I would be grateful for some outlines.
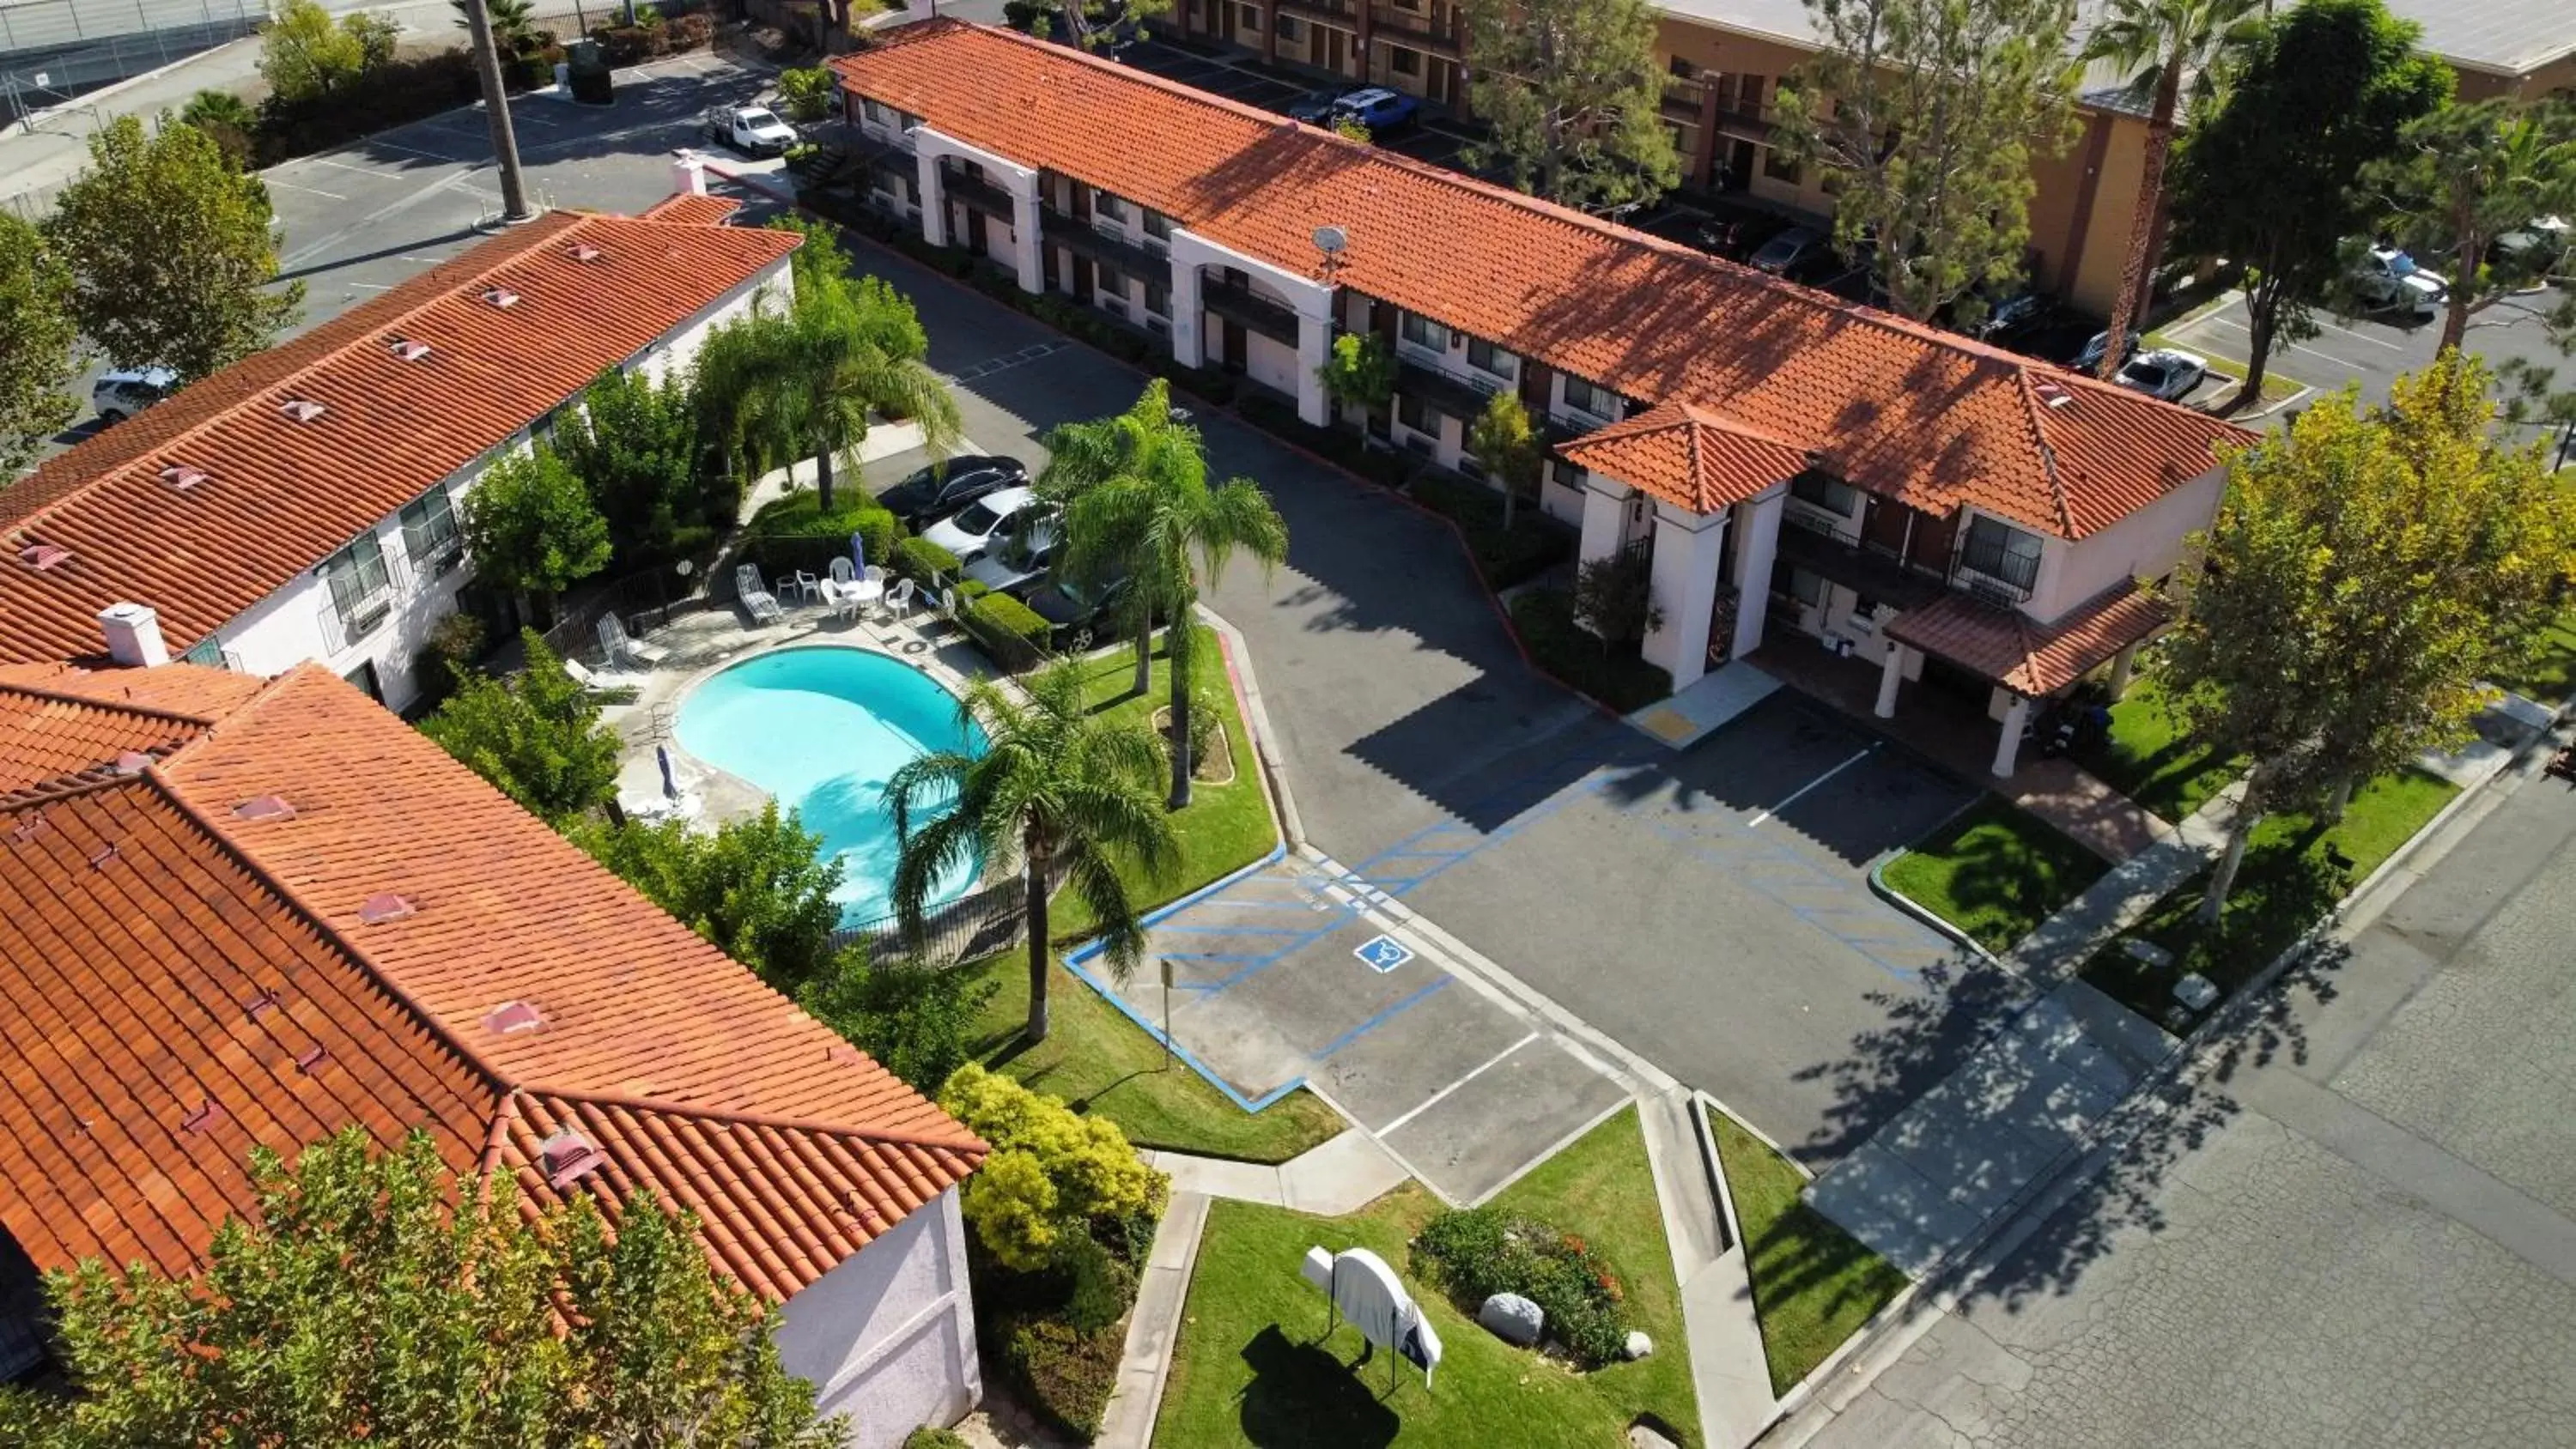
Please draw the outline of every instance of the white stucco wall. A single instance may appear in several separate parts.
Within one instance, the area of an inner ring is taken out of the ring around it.
[[[855,1449],[896,1449],[908,1433],[923,1424],[952,1425],[982,1397],[958,1192],[954,1188],[784,1303],[776,1340],[784,1368],[815,1384],[821,1411],[851,1415]]]
[[[338,629],[326,585],[316,572],[329,557],[314,559],[303,573],[217,630],[213,637],[229,663],[249,673],[272,675],[312,659],[345,676],[372,662],[387,707],[402,710],[419,694],[413,666],[435,622],[455,609],[457,592],[472,578],[470,558],[437,577],[408,559],[397,509],[376,522],[373,531],[393,579],[392,608],[387,618],[363,637],[332,648]],[[787,263],[781,261],[713,304],[640,354],[638,363],[659,380],[692,361],[712,329],[745,313],[763,293],[784,302],[793,293]],[[468,494],[487,468],[507,453],[526,451],[530,441],[525,433],[453,473],[444,483],[460,523]],[[199,641],[173,638],[166,641],[174,654],[186,651]]]
[[[1273,389],[1294,396],[1298,388],[1298,360],[1295,348],[1260,333],[1246,329],[1245,359],[1247,375],[1255,381]]]
[[[2078,541],[2049,540],[2034,594],[2026,609],[2036,619],[2051,620],[2125,578],[2158,578],[2170,572],[2181,560],[2187,537],[2212,523],[2224,489],[2225,469],[2216,467],[2100,532]]]

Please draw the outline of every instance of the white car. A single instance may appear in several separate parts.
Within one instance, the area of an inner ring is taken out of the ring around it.
[[[2190,394],[2207,376],[2207,361],[2193,354],[2173,349],[2154,349],[2140,354],[2124,365],[2115,378],[2116,385],[2165,401],[2178,401]]]
[[[968,564],[982,558],[987,552],[1012,539],[1038,515],[1032,511],[1038,502],[1035,492],[1024,486],[994,491],[930,527],[921,536]]]
[[[92,405],[103,426],[117,424],[162,400],[177,386],[177,375],[169,369],[156,367],[145,369],[117,369],[102,374],[94,384],[91,395]]]
[[[1052,565],[1059,540],[1058,522],[1051,516],[1041,516],[1024,529],[988,548],[985,554],[963,568],[964,577],[984,585],[990,592],[1021,596],[1044,582]]]
[[[2406,252],[2390,247],[2373,247],[2361,258],[2352,275],[2353,289],[2365,306],[2374,311],[2401,310],[2412,316],[2430,316],[2440,310],[2447,300],[2448,286],[2446,279],[2417,265]]]
[[[758,105],[728,105],[715,107],[707,113],[706,130],[709,138],[724,143],[747,155],[765,156],[782,154],[797,139],[796,132],[770,110]]]

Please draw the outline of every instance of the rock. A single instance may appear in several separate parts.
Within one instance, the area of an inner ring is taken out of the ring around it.
[[[1627,1441],[1632,1449],[1680,1449],[1673,1441],[1645,1424],[1638,1424],[1630,1427],[1627,1433]]]
[[[1537,1342],[1543,1329],[1544,1317],[1542,1310],[1533,1302],[1516,1294],[1503,1293],[1490,1296],[1480,1307],[1477,1318],[1479,1324],[1510,1343],[1526,1347]]]
[[[1654,1345],[1650,1336],[1642,1331],[1631,1331],[1626,1337],[1622,1352],[1625,1359],[1631,1361],[1641,1359],[1651,1354],[1654,1350]]]

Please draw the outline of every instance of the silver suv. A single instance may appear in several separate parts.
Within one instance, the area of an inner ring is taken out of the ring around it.
[[[112,370],[102,375],[93,386],[90,402],[104,426],[119,423],[163,399],[176,388],[176,375],[167,368]]]

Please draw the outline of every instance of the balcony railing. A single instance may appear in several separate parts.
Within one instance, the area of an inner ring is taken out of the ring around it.
[[[1463,40],[1453,12],[1448,20],[1436,19],[1428,8],[1417,10],[1404,8],[1378,0],[1372,7],[1373,24],[1379,32],[1394,32],[1427,43],[1425,48],[1455,58]]]
[[[1276,0],[1275,9],[1282,13],[1339,25],[1345,28],[1355,27],[1358,11],[1358,0]]]
[[[1706,86],[1699,80],[1671,79],[1663,84],[1661,110],[1666,119],[1687,124],[1699,121],[1707,92]]]
[[[383,628],[415,590],[415,578],[399,552],[388,550],[381,556],[386,582],[342,606],[325,577],[317,609],[321,634],[328,653],[337,653],[367,638]]]
[[[996,183],[958,170],[943,169],[941,179],[943,190],[951,197],[990,216],[1007,221],[1014,215],[1014,201],[1010,194]]]
[[[1292,308],[1257,294],[1246,287],[1214,281],[1202,283],[1201,302],[1206,311],[1293,347],[1299,342],[1300,319]]]
[[[1041,233],[1048,241],[1065,245],[1079,255],[1106,262],[1131,275],[1154,279],[1168,274],[1170,259],[1141,245],[1060,213],[1049,211],[1041,216]]]
[[[1998,539],[1979,540],[1972,537],[1962,539],[1954,564],[1952,582],[1982,597],[1990,594],[2007,605],[2027,600],[2034,588],[2040,560],[2035,556],[2009,553]],[[1971,572],[1978,577],[1961,577],[1962,572]]]
[[[1939,577],[1904,567],[1883,550],[1865,544],[1858,533],[1807,509],[1793,507],[1783,510],[1776,554],[1782,561],[1874,599],[1903,608],[1918,607],[1946,592]]]

